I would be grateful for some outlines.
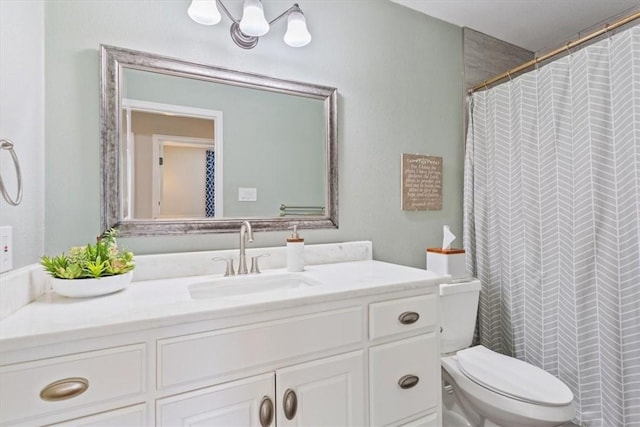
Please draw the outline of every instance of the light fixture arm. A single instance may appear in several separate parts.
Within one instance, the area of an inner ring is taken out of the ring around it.
[[[294,11],[301,12],[301,10],[298,4],[294,3],[292,6],[275,18],[272,20],[268,22],[270,26],[283,18],[287,16],[292,12]]]
[[[277,22],[288,15],[290,13],[294,11],[302,12],[298,4],[299,3],[294,3],[294,4],[278,16],[272,20],[268,22],[270,26],[271,25]],[[235,19],[221,0],[215,0],[217,5],[220,6],[224,14],[233,22],[239,24],[240,20]]]
[[[240,21],[235,19],[231,14],[227,8],[222,2],[221,0],[216,0],[216,4],[220,6],[225,15],[234,23],[239,24]]]

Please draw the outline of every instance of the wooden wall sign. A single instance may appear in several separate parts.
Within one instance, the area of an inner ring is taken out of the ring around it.
[[[401,196],[401,202],[402,210],[442,210],[442,157],[431,156],[412,154],[402,154],[401,167],[402,171]]]

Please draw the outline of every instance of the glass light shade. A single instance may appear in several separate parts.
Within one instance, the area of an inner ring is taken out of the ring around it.
[[[262,4],[260,0],[245,0],[243,8],[243,15],[239,25],[242,32],[247,35],[258,37],[265,35],[269,30],[269,24],[265,18]]]
[[[221,16],[216,4],[216,0],[193,0],[187,11],[190,18],[196,22],[203,25],[214,25],[220,22]]]
[[[306,26],[306,20],[303,14],[298,11],[294,11],[289,14],[288,19],[287,30],[284,36],[284,42],[291,47],[300,47],[308,45],[312,38]]]

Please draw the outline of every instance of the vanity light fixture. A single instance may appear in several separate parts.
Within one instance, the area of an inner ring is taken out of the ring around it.
[[[232,40],[241,48],[250,49],[256,46],[260,37],[266,34],[269,30],[271,25],[287,16],[287,30],[284,36],[284,42],[288,45],[294,47],[306,46],[311,40],[311,36],[307,28],[305,18],[298,4],[296,3],[271,21],[266,20],[261,0],[245,0],[243,6],[243,14],[241,20],[236,20],[231,14],[221,0],[192,0],[187,12],[190,18],[201,25],[214,25],[220,22],[222,17],[217,6],[221,8],[224,13],[232,22],[230,32]]]

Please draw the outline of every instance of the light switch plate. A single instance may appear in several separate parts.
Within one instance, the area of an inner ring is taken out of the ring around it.
[[[238,190],[238,201],[245,202],[253,201],[257,201],[257,188],[246,188],[240,187]]]
[[[8,271],[12,269],[12,256],[13,252],[12,241],[12,226],[0,226],[0,273]]]

